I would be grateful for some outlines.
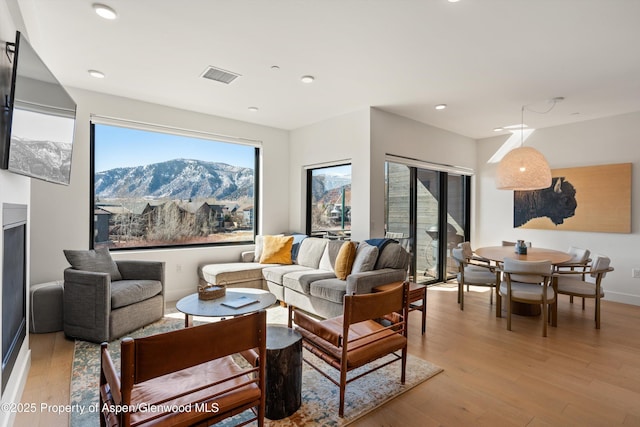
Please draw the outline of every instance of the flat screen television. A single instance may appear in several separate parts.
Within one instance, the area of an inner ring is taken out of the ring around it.
[[[7,43],[7,58],[13,56],[12,61],[9,92],[5,97],[5,105],[3,110],[4,134],[0,143],[0,168],[16,173],[54,183],[68,185],[70,181],[71,163],[76,111],[76,103],[47,67],[24,36],[18,30],[15,43]]]

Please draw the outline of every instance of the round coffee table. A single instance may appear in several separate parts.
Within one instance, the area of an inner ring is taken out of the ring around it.
[[[197,293],[189,295],[179,300],[176,304],[176,309],[185,314],[185,326],[188,327],[192,326],[192,316],[215,317],[233,317],[250,313],[266,308],[272,305],[276,302],[276,298],[274,294],[264,290],[251,288],[231,288],[226,290],[225,296],[211,300],[200,300]],[[230,307],[223,304],[229,303],[241,297],[245,297],[256,301],[249,304],[236,308]]]

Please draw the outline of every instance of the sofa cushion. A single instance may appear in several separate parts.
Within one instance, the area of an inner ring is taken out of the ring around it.
[[[106,273],[110,275],[112,281],[117,281],[122,279],[122,277],[116,263],[113,260],[107,247],[98,249],[92,250],[63,250],[64,254],[67,260],[71,265],[73,269],[101,273]]]
[[[335,240],[329,240],[326,244],[324,251],[319,263],[318,268],[324,270],[334,272],[336,260],[341,247],[342,247],[343,241]]]
[[[373,270],[378,256],[378,247],[370,245],[365,242],[361,242],[358,246],[352,268],[351,272],[352,274],[364,272]]]
[[[333,277],[332,279],[316,280],[310,284],[310,295],[337,303],[342,304],[346,290],[346,282]]]
[[[210,264],[204,265],[199,268],[199,276],[207,282],[213,284],[218,284],[233,283],[263,279],[262,270],[266,265],[254,262],[242,263],[237,263]]]
[[[262,271],[262,275],[264,279],[268,281],[279,285],[283,285],[283,276],[288,273],[303,270],[307,271],[311,268],[294,264],[293,265],[273,266],[264,268]]]
[[[162,292],[162,285],[160,281],[152,280],[121,280],[111,282],[111,308],[115,309],[146,300]]]
[[[310,237],[305,239],[301,242],[298,254],[297,262],[299,265],[315,269],[319,268],[320,260],[324,252],[326,244],[330,240]]]
[[[260,263],[265,264],[269,263],[274,264],[283,264],[287,265],[292,264],[291,252],[293,241],[293,236],[264,236],[263,243],[263,251],[260,259]]]
[[[335,278],[335,274],[326,270],[316,269],[306,269],[287,273],[283,277],[282,282],[283,286],[301,293],[309,294],[310,290],[310,284],[315,281],[330,278]]]
[[[409,255],[398,243],[391,243],[386,245],[382,251],[378,256],[375,266],[376,270],[385,268],[400,269],[406,269],[408,266],[408,261]]]
[[[356,245],[352,242],[348,241],[343,243],[338,253],[335,264],[334,269],[335,274],[338,279],[345,280],[347,276],[351,273],[353,263],[355,259],[356,249]]]

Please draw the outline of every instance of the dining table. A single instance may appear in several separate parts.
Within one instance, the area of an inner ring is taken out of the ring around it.
[[[546,260],[550,261],[552,265],[560,264],[568,261],[572,258],[569,253],[557,250],[532,247],[528,247],[526,255],[517,253],[514,246],[491,246],[489,247],[482,247],[475,250],[476,255],[499,263],[503,262],[505,258],[510,258],[525,261],[541,261]]]
[[[515,246],[491,246],[489,247],[482,247],[475,249],[475,254],[480,257],[490,260],[499,264],[503,262],[505,258],[510,258],[523,261],[541,261],[546,260],[550,261],[552,265],[560,264],[569,261],[572,257],[569,253],[557,250],[533,247],[527,247],[527,254],[517,254]],[[519,303],[514,301],[512,313],[527,316],[535,316],[540,315],[541,309],[539,305]]]

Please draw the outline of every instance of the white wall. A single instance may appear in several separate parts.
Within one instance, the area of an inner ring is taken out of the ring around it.
[[[610,257],[615,271],[607,275],[604,282],[606,299],[640,306],[640,279],[631,279],[631,268],[640,268],[640,218],[637,214],[640,210],[640,175],[638,171],[640,160],[640,112],[537,130],[526,140],[525,145],[534,147],[545,155],[552,169],[633,162],[632,183],[632,233],[626,234],[546,230],[513,229],[513,191],[496,190],[494,180],[496,166],[485,163],[507,138],[503,136],[485,139],[478,141],[478,172],[476,202],[477,212],[473,247],[497,245],[503,240],[523,239],[532,242],[534,246],[565,250],[571,245],[590,249],[592,253],[601,253]]]
[[[67,89],[78,104],[70,186],[64,186],[33,180],[31,194],[32,218],[31,283],[38,283],[63,278],[63,270],[69,266],[63,254],[63,249],[85,249],[89,247],[90,235],[89,223],[90,179],[90,114],[98,115],[262,141],[262,152],[260,182],[260,230],[264,233],[274,233],[287,229],[289,223],[288,198],[289,174],[288,132],[281,130],[213,116],[72,88]],[[249,250],[253,246],[234,246],[230,247],[213,247],[114,252],[114,258],[166,261],[166,294],[168,300],[175,300],[194,291],[198,283],[197,265],[210,261],[237,261],[242,250]]]
[[[23,204],[28,205],[30,197],[30,179],[0,169],[0,224],[2,219],[2,204],[6,203]],[[25,385],[30,363],[29,337],[28,333],[19,353],[10,379],[5,390],[0,399],[1,403],[19,402]],[[12,21],[8,7],[4,1],[0,1],[0,59],[3,67],[9,66],[4,47],[6,41],[14,42],[16,27]],[[6,411],[0,411],[0,426],[9,426],[16,415]],[[0,260],[3,253],[3,240],[0,234]],[[0,262],[0,279],[3,274],[3,266]],[[28,223],[26,234],[30,234],[30,227]],[[29,282],[29,277],[27,272],[27,285]],[[27,311],[30,305],[27,300]],[[0,308],[1,306],[1,291],[0,293]],[[5,105],[3,99],[1,105]]]
[[[359,241],[369,238],[369,194],[370,190],[369,169],[369,108],[336,117],[292,131],[290,137],[289,175],[290,185],[288,189],[291,195],[289,204],[290,214],[290,231],[305,232],[306,192],[306,169],[338,161],[352,164],[351,214],[352,220],[351,228],[352,238]]]
[[[329,119],[291,132],[291,186],[290,190],[291,230],[305,230],[305,167],[343,160],[352,161],[352,238],[358,241],[374,237],[384,237],[384,172],[385,154],[391,154],[436,163],[461,166],[471,169],[475,168],[475,141],[471,139],[409,119],[374,108],[368,108]]]
[[[476,163],[476,142],[472,139],[413,120],[377,109],[371,108],[371,198],[370,202],[371,220],[371,237],[384,237],[384,201],[385,197],[384,184],[384,169],[385,155],[390,154],[427,162],[475,169]]]

